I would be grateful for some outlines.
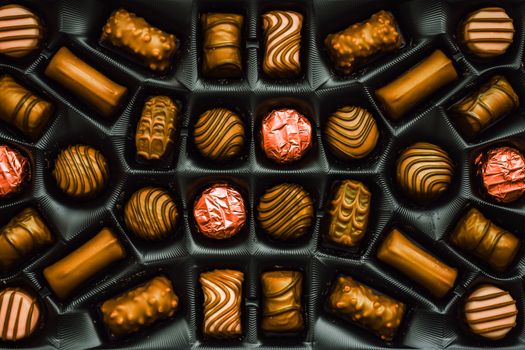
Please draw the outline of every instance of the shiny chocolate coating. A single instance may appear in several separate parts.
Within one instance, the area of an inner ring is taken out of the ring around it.
[[[26,180],[30,178],[31,175],[30,170],[30,165],[28,159],[15,149],[5,145],[0,145],[0,197],[4,197],[12,194],[18,192]]]
[[[27,56],[40,48],[44,34],[44,30],[40,18],[30,10],[17,4],[9,4],[0,7],[0,54],[8,56],[12,58],[19,58]]]
[[[25,290],[21,288],[14,288],[11,287],[0,290],[0,339],[3,341],[18,341],[26,338],[32,335],[36,329],[39,323],[41,314],[39,304],[36,298]]]

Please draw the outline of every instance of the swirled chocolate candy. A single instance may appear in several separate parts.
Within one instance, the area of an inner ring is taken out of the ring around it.
[[[515,30],[514,29],[513,21],[508,15],[503,8],[497,7],[486,7],[469,14],[463,22],[461,28],[459,35],[459,40],[468,52],[481,58],[489,58],[502,55],[507,51],[508,47],[512,44]]]
[[[116,298],[107,300],[103,303],[100,309],[103,316],[103,321],[113,336],[122,336],[136,332],[159,321],[173,316],[178,309],[179,301],[178,296],[174,293],[172,284],[170,280],[163,276],[158,276],[139,286],[124,293]]]
[[[48,123],[54,110],[53,105],[47,101],[40,98],[24,87],[20,85],[9,75],[2,75],[0,78],[0,91],[3,91],[0,95],[0,119],[13,126],[32,139],[38,138]]]
[[[473,254],[487,263],[494,269],[498,271],[502,271],[506,269],[513,260],[517,253],[521,245],[520,241],[516,236],[494,224],[475,208],[471,208],[459,221],[450,237],[451,242],[457,247],[466,252]]]
[[[386,11],[382,10],[372,15],[369,19],[364,22],[354,24],[343,30],[337,33],[329,34],[325,39],[324,43],[327,48],[331,58],[338,70],[345,74],[351,73],[355,66],[375,54],[392,52],[401,46],[401,37],[397,30],[397,25],[393,15]]]
[[[421,203],[428,203],[436,199],[447,191],[452,181],[453,171],[453,164],[451,159],[447,153],[439,147],[430,143],[418,142],[404,150],[397,161],[396,174],[397,183],[402,191],[408,196],[414,200]]]
[[[279,333],[296,332],[301,331],[304,327],[304,322],[302,314],[301,300],[302,286],[302,273],[295,271],[272,271],[261,274],[261,278],[263,293],[263,316],[261,326],[263,331],[271,333]]]
[[[102,31],[101,42],[107,42],[118,48],[122,49],[138,58],[143,64],[143,65],[151,70],[163,72],[169,68],[171,64],[172,58],[177,48],[177,44],[175,35],[167,33],[149,24],[145,19],[138,16],[121,8],[114,12],[108,20]]]
[[[30,178],[30,167],[28,159],[15,149],[5,145],[0,145],[0,197],[4,197],[10,195],[19,191],[21,187],[28,178]]]
[[[453,106],[451,110],[452,116],[457,126],[468,138],[472,138],[478,134],[489,125],[501,117],[518,108],[519,104],[519,98],[505,77],[500,75],[496,75],[483,85],[476,91],[464,99]]]
[[[481,285],[472,292],[466,300],[464,307],[464,314],[466,322],[471,332],[489,340],[496,340],[504,338],[516,325],[518,310],[516,306],[516,302],[509,293],[493,285]]]
[[[334,244],[353,247],[359,244],[366,232],[370,208],[371,194],[368,189],[363,183],[353,180],[344,180],[339,185],[331,202],[331,206],[329,212],[329,225],[327,233],[325,236],[327,240]]]
[[[206,158],[215,161],[226,161],[239,156],[243,150],[245,142],[245,127],[241,118],[233,112],[225,108],[216,108],[204,112],[198,119],[194,127],[193,134],[195,146],[201,155]]]
[[[226,13],[208,13],[201,16],[202,27],[204,39],[203,48],[203,74],[208,77],[215,78],[236,78],[242,76],[241,38],[241,34],[243,23],[243,16],[238,14]]]
[[[154,96],[147,99],[143,109],[142,114],[137,126],[135,141],[138,156],[148,160],[160,160],[165,158],[173,146],[179,109],[172,99],[166,96]]]
[[[55,167],[52,173],[59,188],[66,194],[74,198],[92,198],[100,194],[105,188],[109,180],[109,168],[105,157],[97,150],[89,146],[81,145],[74,145],[67,148],[60,153],[55,162]]]
[[[314,209],[312,200],[308,193],[299,185],[286,183],[272,187],[267,190],[260,198],[257,208],[257,218],[261,227],[274,239],[287,241],[295,239],[305,234],[309,229],[313,222]]]
[[[195,203],[194,208],[194,216],[199,232],[209,238],[216,239],[226,239],[235,235],[244,227],[246,220],[246,211],[242,195],[235,189],[225,184],[217,184],[205,189]]]
[[[21,288],[6,288],[0,291],[0,339],[4,341],[16,341],[24,339],[32,335],[38,326],[40,319],[40,308],[37,299],[25,290]]]
[[[201,284],[204,296],[204,312],[203,333],[206,337],[219,338],[234,338],[242,335],[241,312],[242,288],[244,277],[242,272],[234,270],[213,270],[213,271],[201,273],[199,280]]]
[[[343,160],[361,159],[370,153],[376,146],[379,136],[377,124],[372,114],[365,109],[360,107],[348,106],[339,109],[329,116],[325,129],[325,135],[327,144],[334,155]]]
[[[337,315],[349,320],[366,329],[372,332],[385,341],[389,341],[394,338],[405,313],[405,305],[402,303],[388,296],[377,293],[365,285],[358,282],[348,276],[339,276],[329,296],[328,304],[331,311]]]
[[[41,45],[44,29],[38,16],[28,9],[22,6],[15,4],[11,4],[0,7],[0,53],[10,57],[17,58],[24,57],[36,51]]]
[[[159,241],[167,238],[169,235],[174,233],[177,221],[178,214],[175,202],[169,193],[162,188],[146,187],[139,190],[133,194],[126,204],[124,210],[124,219],[127,228],[140,238],[151,241]]]
[[[11,272],[12,267],[35,255],[40,251],[50,245],[54,242],[54,238],[40,215],[35,209],[28,207],[23,210],[9,221],[5,226],[0,229],[0,266],[0,272]]]
[[[519,199],[525,191],[525,156],[518,150],[511,147],[496,147],[483,152],[479,154],[474,163],[477,168],[477,173],[480,178],[483,189],[490,198],[503,203],[510,203]]]
[[[292,11],[271,11],[263,15],[264,47],[265,47],[263,63],[263,72],[271,78],[279,79],[286,78],[293,78],[299,76],[301,72],[300,52],[301,40],[301,33],[303,18],[302,14]]]

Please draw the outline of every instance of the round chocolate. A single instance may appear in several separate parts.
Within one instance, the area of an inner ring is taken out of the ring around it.
[[[216,161],[225,161],[231,159],[240,155],[243,149],[245,141],[245,130],[244,125],[240,117],[230,110],[223,108],[216,108],[204,112],[198,119],[195,125],[193,133],[195,146],[202,156],[208,159]]]
[[[194,216],[200,233],[212,239],[226,239],[236,235],[245,224],[246,220],[246,212],[243,198],[239,192],[226,184],[216,184],[203,191],[199,198],[196,201],[194,207]]]
[[[452,180],[453,172],[453,162],[447,153],[439,147],[430,143],[418,142],[404,150],[401,154],[397,162],[397,172],[396,176],[398,185],[405,194],[415,201],[426,203],[436,199],[448,190]]]
[[[0,53],[15,58],[24,57],[38,49],[40,47],[43,36],[43,28],[40,19],[30,10],[22,6],[13,4],[0,7]]]
[[[53,175],[59,188],[65,193],[71,197],[76,198],[92,198],[100,194],[105,188],[109,179],[109,168],[105,157],[97,150],[89,146],[81,145],[74,145],[67,148],[60,153],[56,160]]]
[[[279,240],[290,240],[295,239],[305,234],[311,226],[313,222],[314,209],[312,200],[308,193],[299,185],[286,183],[269,188],[261,197],[257,207],[257,218],[261,227],[272,237]]]
[[[279,109],[271,112],[262,120],[262,147],[267,157],[278,163],[290,163],[301,159],[311,146],[312,140],[312,128],[310,123],[307,118],[294,109]]]
[[[21,288],[7,288],[0,291],[0,338],[4,341],[17,341],[29,337],[35,330],[39,322],[40,314],[40,310],[37,299]]]
[[[145,187],[135,192],[127,202],[124,209],[124,218],[127,228],[140,238],[151,241],[159,241],[166,238],[175,231],[178,214],[175,202],[167,191],[161,188]]]
[[[26,157],[16,150],[5,145],[0,145],[0,198],[19,191],[21,186],[30,175],[29,163]]]

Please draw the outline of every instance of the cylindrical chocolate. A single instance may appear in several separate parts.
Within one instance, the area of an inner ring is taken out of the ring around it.
[[[76,56],[66,47],[63,47],[58,50],[49,63],[45,71],[45,75],[53,79],[92,106],[104,117],[111,117],[116,111],[121,103],[127,92],[127,88],[116,83],[111,80],[91,66],[86,63]]]
[[[397,229],[393,229],[383,241],[377,253],[377,257],[382,261],[392,266],[403,273],[408,277],[421,285],[429,291],[436,297],[440,298],[446,295],[453,286],[457,276],[457,269],[450,267],[415,244],[407,238]]]
[[[376,96],[390,117],[395,120],[400,119],[403,115],[420,102],[444,86],[456,80],[458,76],[451,60],[440,50],[436,50],[428,57],[392,82],[376,91]]]
[[[112,231],[108,228],[103,228],[98,234],[71,253],[62,259],[44,269],[44,276],[51,288],[60,299],[66,299],[80,285],[92,277],[111,264],[125,257],[125,250]]]

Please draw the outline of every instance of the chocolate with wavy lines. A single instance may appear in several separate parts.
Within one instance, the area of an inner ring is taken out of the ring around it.
[[[109,180],[109,168],[105,157],[97,150],[92,147],[84,145],[73,145],[63,150],[58,156],[55,162],[55,166],[52,173],[59,188],[70,197],[90,199],[100,194],[105,188]]]
[[[292,11],[271,11],[263,15],[263,26],[265,46],[265,50],[263,62],[263,72],[268,76],[275,79],[282,78],[293,78],[299,76],[301,72],[300,52],[301,40],[301,33],[303,18],[302,14]]]
[[[285,183],[273,187],[267,190],[260,198],[257,208],[257,218],[261,227],[273,238],[279,240],[293,240],[305,234],[309,229],[313,222],[314,209],[312,200],[308,193],[299,185]]]
[[[32,335],[38,326],[40,319],[40,308],[37,299],[25,290],[17,287],[15,288],[9,287],[0,291],[0,339],[4,341],[18,341],[26,338]]]
[[[347,160],[360,159],[368,155],[376,146],[379,136],[377,124],[372,114],[362,107],[346,106],[339,109],[329,116],[325,129],[325,135],[329,148],[335,156],[343,160]]]
[[[224,269],[226,270],[215,270],[201,273],[199,280],[201,284],[204,296],[204,310],[203,333],[205,337],[222,338],[233,338],[238,337],[242,334],[241,313],[242,287],[244,278],[244,274],[240,271]]]
[[[452,181],[453,173],[453,163],[450,157],[444,150],[437,146],[426,142],[418,142],[407,148],[403,151],[397,161],[396,176],[397,182],[400,188],[407,196],[416,201],[422,203],[428,203],[438,198],[447,191]]]
[[[195,146],[201,155],[206,158],[215,161],[226,161],[239,156],[243,152],[245,141],[245,127],[243,121],[237,114],[226,108],[214,108],[203,113],[198,119],[194,127],[193,134]]]
[[[42,42],[44,29],[38,16],[28,9],[22,6],[15,4],[11,4],[0,7],[0,53],[13,58],[17,58],[24,57],[34,52],[40,48]]]
[[[162,188],[146,187],[135,192],[127,202],[124,209],[124,218],[126,227],[139,237],[145,240],[156,241],[166,239],[169,235],[174,233],[178,216],[177,208],[175,202],[169,193]]]

